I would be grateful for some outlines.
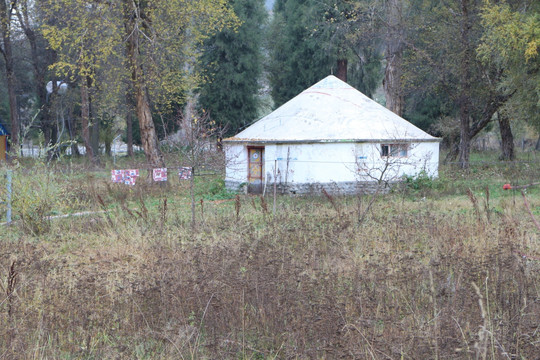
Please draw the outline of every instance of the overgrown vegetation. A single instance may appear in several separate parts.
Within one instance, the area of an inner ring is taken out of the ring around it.
[[[149,183],[142,177],[134,188],[109,183],[108,171],[89,173],[58,165],[54,170],[40,166],[16,169],[15,195],[34,181],[48,187],[49,215],[90,211],[94,214],[47,220],[48,229],[28,231],[23,218],[24,208],[13,203],[17,223],[0,229],[0,353],[4,358],[127,359],[285,359],[292,358],[421,359],[434,358],[487,359],[512,358],[535,359],[540,352],[540,235],[517,192],[501,190],[504,182],[526,184],[540,177],[540,167],[517,164],[473,168],[469,173],[443,167],[440,179],[416,179],[413,186],[378,196],[364,221],[357,223],[363,203],[358,197],[278,197],[275,216],[268,209],[273,199],[240,195],[230,200],[216,200],[225,191],[219,179],[197,177],[197,226],[192,231],[189,185],[172,178],[166,187]],[[531,186],[526,193],[533,215],[540,219],[540,190]],[[36,198],[46,194],[39,189],[35,191]]]

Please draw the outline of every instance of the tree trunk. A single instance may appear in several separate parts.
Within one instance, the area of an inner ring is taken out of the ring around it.
[[[140,28],[138,26],[141,14],[141,7],[135,8],[135,3],[128,0],[124,0],[124,19],[127,38],[126,43],[128,60],[131,67],[132,75],[132,80],[135,94],[136,110],[139,123],[141,142],[146,156],[147,164],[152,167],[164,167],[164,161],[161,152],[159,148],[159,144],[150,108],[150,103],[145,82],[143,66],[140,62],[139,35]]]
[[[28,17],[27,6],[16,6],[15,11],[20,24],[30,45],[31,60],[35,79],[35,87],[38,100],[38,105],[40,109],[38,120],[39,125],[44,135],[45,145],[47,148],[47,157],[49,161],[59,154],[59,149],[51,147],[57,143],[58,131],[51,113],[53,100],[56,97],[58,89],[54,80],[52,93],[48,95],[46,87],[45,75],[48,65],[54,63],[57,54],[51,49],[44,50],[48,61],[44,63],[39,59],[40,53],[38,49],[38,43],[37,36]]]
[[[94,84],[92,77],[87,75],[83,81],[86,83],[86,95],[87,110],[87,124],[88,138],[89,144],[92,150],[92,156],[90,159],[94,165],[99,164],[99,120],[95,118],[92,99],[92,91]]]
[[[540,134],[539,136],[536,143],[535,148],[536,151],[540,151]]]
[[[461,153],[461,138],[467,138],[469,142],[483,129],[489,124],[495,113],[508,99],[509,95],[495,95],[488,100],[479,117],[469,128],[468,136],[461,136],[461,131],[459,136],[451,140],[449,152],[445,158],[444,162],[455,161]],[[461,116],[461,111],[466,111],[471,102],[469,102],[462,106],[460,104],[460,124],[462,118],[464,123],[468,119]],[[468,127],[464,124],[463,129],[460,125],[460,131]],[[461,100],[466,102],[468,98],[465,97]]]
[[[67,124],[70,142],[71,154],[73,156],[80,156],[80,154],[76,140],[76,135],[75,137],[76,132],[74,120],[74,103],[70,103],[67,119]]]
[[[134,156],[133,143],[133,122],[132,115],[130,112],[127,117],[127,154],[130,158]]]
[[[58,159],[59,157],[59,150],[58,146],[56,146],[58,142],[58,127],[54,125],[50,127],[50,132],[51,136],[50,137],[50,141],[53,146],[52,147],[48,149],[48,161],[50,161],[55,158]]]
[[[91,144],[96,160],[99,160],[99,156],[100,152],[99,147],[100,143],[99,134],[99,127],[100,129],[99,119],[98,119],[93,116],[91,116],[92,122],[91,120],[90,132]],[[90,108],[92,108],[92,102],[90,97]],[[90,111],[90,114],[92,114],[92,111]]]
[[[18,108],[15,88],[16,80],[14,69],[14,63],[11,39],[11,8],[8,9],[6,1],[2,0],[0,3],[0,11],[1,15],[0,27],[2,34],[3,46],[0,50],[4,58],[5,62],[8,97],[10,109],[11,137],[12,148],[13,148],[17,154],[19,150],[19,142],[20,128],[18,112]]]
[[[459,164],[461,168],[465,169],[469,167],[470,149],[471,136],[470,131],[470,111],[471,107],[470,100],[470,91],[471,87],[470,82],[470,62],[473,56],[469,40],[469,32],[471,27],[469,17],[468,0],[461,0],[461,40],[464,50],[462,53],[460,61],[461,69],[460,78],[461,92],[459,100],[460,126]]]
[[[77,143],[75,139],[74,133],[75,135],[72,112],[70,112],[67,123],[70,141],[71,155],[74,156],[80,156],[80,154]]]
[[[7,49],[12,47],[5,44],[6,52],[6,66],[7,82],[8,94],[10,109],[11,133],[11,139],[13,148],[18,151],[19,147],[19,138],[20,130],[19,121],[17,100],[15,90],[15,76],[13,66],[13,61],[11,52],[11,48],[9,51],[9,54]]]
[[[126,94],[126,99],[127,109],[126,114],[127,146],[127,153],[129,157],[133,157],[134,156],[133,147],[133,120],[132,116],[134,107],[132,96],[131,97],[128,92],[128,94]]]
[[[499,127],[501,138],[501,151],[500,160],[512,161],[515,160],[514,147],[514,139],[511,128],[509,120],[507,115],[503,113],[498,113],[498,119]]]
[[[47,116],[48,120],[47,127],[47,131],[45,135],[47,154],[47,160],[50,161],[59,156],[58,145],[58,127],[56,121],[58,117],[58,113],[59,99],[57,99],[58,95],[58,89],[56,81],[52,81],[52,92],[49,97],[49,105],[47,108],[48,111]]]
[[[346,59],[338,59],[337,62],[337,68],[336,77],[345,82],[347,82],[347,72],[348,60]]]
[[[50,124],[45,124],[45,125],[41,127],[41,128],[43,132],[44,139],[44,143],[43,145],[45,149],[48,149],[50,145],[51,141],[51,136],[52,138],[51,132],[51,128]]]
[[[21,26],[30,45],[30,51],[32,64],[35,80],[35,87],[38,100],[38,106],[40,110],[38,117],[38,123],[45,136],[47,146],[52,139],[52,127],[54,126],[50,112],[50,102],[47,95],[45,76],[48,65],[55,62],[56,54],[52,49],[42,49],[38,50],[38,42],[36,33],[32,27],[32,23],[28,17],[28,6],[17,6],[15,10]],[[43,51],[46,55],[47,62],[40,61],[39,56]]]
[[[464,169],[469,168],[470,151],[470,147],[471,139],[469,135],[470,125],[470,121],[468,105],[466,100],[462,100],[464,104],[460,105],[460,131],[459,154],[459,166]]]
[[[29,43],[30,47],[31,60],[35,79],[35,87],[38,100],[38,106],[40,110],[38,117],[38,122],[43,132],[45,133],[45,128],[43,125],[48,113],[47,94],[44,73],[47,65],[40,66],[36,33],[32,28],[28,17],[27,6],[17,6],[15,9],[21,28],[22,28]]]
[[[112,143],[109,141],[105,141],[105,152],[107,156],[111,157],[112,155]]]
[[[388,28],[386,38],[386,63],[385,76],[383,83],[386,101],[386,107],[398,115],[402,117],[404,108],[404,98],[401,81],[402,73],[403,32],[402,15],[402,0],[387,0],[387,4]]]
[[[81,88],[81,114],[82,136],[83,140],[86,151],[87,158],[94,164],[94,155],[90,140],[90,110],[89,97],[86,79],[82,79],[80,86]]]
[[[148,164],[153,167],[165,167],[161,152],[159,148],[159,144],[152,117],[148,98],[145,85],[139,83],[136,87],[137,116],[139,121],[141,141],[146,157]]]

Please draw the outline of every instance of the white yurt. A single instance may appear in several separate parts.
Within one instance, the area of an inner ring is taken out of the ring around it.
[[[345,194],[374,190],[402,180],[404,176],[416,176],[422,173],[431,177],[437,177],[438,171],[440,139],[428,134],[366,96],[346,83],[331,75],[307,89],[268,115],[259,120],[235,136],[223,140],[227,161],[225,182],[228,189],[237,190],[244,188],[249,192],[258,193],[267,191],[276,184],[279,191],[299,194],[321,192],[323,188],[330,193]]]

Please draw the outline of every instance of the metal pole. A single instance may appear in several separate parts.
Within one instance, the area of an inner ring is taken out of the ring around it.
[[[273,177],[274,185],[273,204],[273,215],[275,215],[276,207],[276,202],[277,184],[276,180],[277,172],[277,159],[275,160],[274,169],[274,173]]]
[[[7,170],[7,211],[6,220],[7,224],[10,224],[12,220],[12,206],[11,202],[12,196],[12,170]]]

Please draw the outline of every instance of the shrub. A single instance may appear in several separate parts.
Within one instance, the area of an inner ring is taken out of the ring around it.
[[[60,197],[61,190],[53,171],[38,165],[31,169],[17,168],[13,174],[13,201],[12,203],[14,215],[19,218],[21,226],[24,232],[38,236],[48,232],[50,229],[50,221],[49,217],[53,208]]]
[[[417,191],[429,189],[433,189],[433,178],[429,176],[425,170],[422,170],[418,175],[414,176],[405,176],[405,183],[407,188],[413,190]]]
[[[211,181],[208,187],[204,192],[202,196],[206,200],[218,200],[231,199],[235,197],[237,194],[226,189],[224,179],[215,179]]]

